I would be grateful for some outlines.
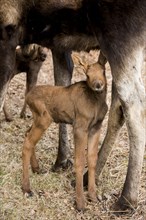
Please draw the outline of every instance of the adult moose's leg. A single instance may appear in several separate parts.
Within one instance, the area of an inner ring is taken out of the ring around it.
[[[34,61],[30,62],[30,64],[29,71],[27,72],[26,79],[26,86],[25,97],[29,91],[37,84],[38,75],[41,65],[41,63],[39,66],[38,62],[36,65]],[[25,118],[26,116],[26,101],[24,101],[24,104],[22,109],[20,115],[21,118]]]
[[[0,23],[0,112],[3,108],[4,102],[8,87],[13,74],[15,63],[15,49],[17,45],[17,41],[18,35],[17,37],[18,32],[18,28],[17,28],[13,25],[1,25]]]
[[[102,145],[98,154],[97,168],[96,172],[97,174],[97,178],[99,177],[103,169],[108,157],[117,138],[121,128],[123,125],[125,120],[124,119],[121,103],[120,103],[116,89],[114,83],[112,83],[112,100],[109,115],[108,124],[107,133],[104,140]]]
[[[71,84],[71,81],[73,69],[73,64],[71,56],[71,53],[67,52],[61,52],[56,50],[52,50],[53,61],[54,67],[54,71],[55,85],[62,86],[66,86]],[[58,153],[56,161],[54,166],[53,169],[55,172],[58,168],[62,167],[65,168],[69,166],[70,165],[70,161],[68,160],[69,152],[69,145],[67,135],[67,129],[66,125],[62,123],[62,124],[59,125],[59,140]]]
[[[144,88],[142,84],[141,74],[141,70],[143,58],[142,48],[136,46],[135,49],[129,47],[129,53],[124,53],[124,49],[122,55],[116,54],[118,58],[117,64],[112,58],[110,61],[114,81],[116,86],[117,92],[121,102],[128,131],[130,144],[129,160],[127,173],[126,178],[121,196],[117,204],[117,208],[121,208],[124,209],[128,207],[135,207],[137,204],[138,195],[140,184],[140,179],[142,168],[143,157],[144,153],[145,139],[145,123],[144,108],[145,92]]]

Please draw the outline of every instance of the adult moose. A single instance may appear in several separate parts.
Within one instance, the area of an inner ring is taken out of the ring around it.
[[[119,202],[120,207],[124,208],[130,205],[135,207],[137,203],[144,150],[145,140],[145,127],[144,104],[145,93],[141,78],[141,69],[143,58],[143,52],[146,42],[146,0],[131,0],[127,1],[123,0],[77,0],[71,1],[67,0],[63,0],[59,2],[55,0],[28,0],[0,0],[0,92],[0,106],[3,106],[5,92],[14,67],[15,59],[15,48],[19,41],[19,34],[22,30],[26,35],[31,33],[29,40],[32,40],[52,48],[55,68],[55,75],[56,83],[60,83],[58,76],[64,82],[64,77],[67,77],[67,83],[70,83],[71,73],[70,50],[87,48],[81,45],[84,39],[84,45],[96,41],[95,45],[91,44],[90,47],[98,45],[109,62],[111,67],[113,79],[112,103],[111,105],[108,131],[99,155],[99,162],[106,158],[109,153],[119,131],[125,120],[128,129],[130,144],[130,148],[128,169],[125,184]],[[67,149],[66,144],[64,148],[59,148],[64,156]]]

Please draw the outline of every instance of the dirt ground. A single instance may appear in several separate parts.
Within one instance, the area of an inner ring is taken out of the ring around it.
[[[128,137],[125,125],[124,126],[108,160],[97,185],[98,202],[94,204],[87,201],[86,205],[86,209],[84,213],[78,213],[75,209],[74,203],[75,199],[75,191],[70,182],[75,179],[74,174],[74,168],[58,172],[60,173],[52,173],[51,168],[55,161],[57,152],[58,140],[58,125],[53,123],[47,131],[41,140],[37,145],[37,155],[39,159],[40,166],[46,169],[47,173],[39,175],[30,173],[31,186],[35,195],[31,198],[26,198],[22,193],[21,188],[22,164],[21,155],[25,132],[30,126],[32,121],[31,114],[27,109],[27,116],[26,120],[20,119],[19,115],[24,101],[25,81],[25,74],[21,73],[12,80],[8,93],[7,102],[9,109],[13,116],[13,121],[8,123],[4,119],[3,113],[1,114],[0,135],[0,220],[69,220],[105,220],[114,219],[119,220],[123,219],[138,220],[146,220],[146,154],[145,154],[141,179],[141,185],[139,195],[139,201],[137,209],[132,213],[126,213],[125,215],[118,217],[114,214],[111,207],[120,195],[125,178],[127,168],[129,147],[128,146]],[[48,51],[48,58],[45,62],[39,74],[38,84],[53,84],[53,71],[51,53]],[[89,63],[93,63],[97,58],[97,52],[91,51],[89,54],[85,53],[79,53],[83,60]],[[80,66],[75,64],[73,82],[85,79],[82,68],[78,67]],[[110,107],[111,83],[111,75],[108,63],[106,67],[106,72],[108,84],[108,93],[107,102]],[[73,160],[73,151],[74,147],[72,135],[72,127],[68,125],[69,135],[69,142],[71,150],[71,156]],[[100,144],[101,144],[106,132],[108,113],[103,123],[102,134]],[[144,82],[146,80],[145,67],[143,69]]]

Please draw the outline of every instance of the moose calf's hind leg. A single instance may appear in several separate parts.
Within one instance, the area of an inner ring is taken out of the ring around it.
[[[29,174],[30,159],[32,155],[32,150],[33,146],[31,144],[29,140],[29,137],[27,136],[26,135],[25,139],[22,152],[22,158],[23,168],[23,172],[22,187],[23,193],[27,193],[30,197],[32,194],[32,193],[30,189]]]
[[[39,164],[36,158],[35,149],[36,148],[32,148],[32,154],[30,160],[31,168],[33,173],[35,173],[39,174],[40,172]]]
[[[39,172],[39,167],[38,163],[36,159],[35,152],[35,146],[40,139],[42,135],[51,123],[51,120],[47,117],[44,116],[44,117],[37,118],[37,123],[34,123],[30,131],[25,138],[22,155],[23,167],[23,173],[22,188],[24,193],[28,193],[30,195],[32,194],[30,189],[29,176],[29,167],[31,162],[32,170],[35,172]]]

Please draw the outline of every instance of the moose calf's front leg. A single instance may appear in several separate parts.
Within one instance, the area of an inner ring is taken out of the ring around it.
[[[100,128],[98,128],[98,130],[93,128],[93,129],[90,130],[88,142],[88,195],[90,200],[94,202],[97,202],[96,189],[95,179],[96,173],[97,156],[98,147],[100,134]]]
[[[75,128],[74,131],[75,150],[75,164],[76,182],[76,206],[78,211],[84,210],[85,206],[85,201],[83,189],[83,175],[85,164],[85,148],[87,145],[87,132],[83,130],[81,129],[83,128]]]

